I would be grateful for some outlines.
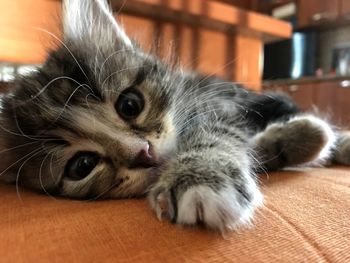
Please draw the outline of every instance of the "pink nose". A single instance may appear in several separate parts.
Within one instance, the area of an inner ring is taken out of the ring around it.
[[[140,151],[136,156],[131,162],[129,166],[129,168],[148,168],[156,166],[156,160],[151,148],[147,143],[147,146],[141,149]]]

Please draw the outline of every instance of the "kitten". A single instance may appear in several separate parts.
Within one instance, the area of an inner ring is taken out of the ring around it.
[[[125,34],[121,27],[116,23],[106,2],[102,0],[65,0],[64,5],[64,38],[60,47],[50,53],[44,65],[31,75],[18,78],[11,91],[3,97],[0,118],[2,131],[0,141],[2,149],[1,179],[52,194],[78,199],[121,198],[140,196],[147,194],[151,205],[159,219],[166,218],[178,224],[190,225],[201,222],[210,228],[221,231],[236,228],[249,222],[257,207],[261,205],[263,199],[257,184],[256,172],[262,169],[274,170],[289,166],[312,163],[331,159],[337,140],[337,135],[325,121],[310,115],[301,114],[296,106],[285,96],[274,94],[257,95],[235,84],[230,84],[214,77],[203,76],[167,66],[151,55],[143,53]],[[343,163],[350,163],[348,138],[339,148],[344,154],[335,154],[337,160]]]

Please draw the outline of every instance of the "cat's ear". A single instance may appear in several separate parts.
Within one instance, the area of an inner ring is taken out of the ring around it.
[[[63,17],[64,39],[72,41],[84,41],[82,42],[91,41],[96,45],[111,44],[116,42],[127,47],[132,47],[132,43],[115,19],[111,10],[106,0],[64,0],[63,5]]]

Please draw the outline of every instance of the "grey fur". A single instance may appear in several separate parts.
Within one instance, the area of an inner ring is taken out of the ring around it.
[[[334,145],[326,122],[300,119],[291,124],[291,119],[296,110],[291,102],[283,97],[265,97],[278,105],[270,110],[271,104],[260,104],[265,98],[232,83],[223,82],[219,79],[182,72],[180,68],[168,67],[151,55],[145,54],[133,44],[129,43],[119,26],[111,21],[104,2],[99,0],[79,1],[79,0],[64,1],[66,10],[76,8],[79,4],[85,3],[76,18],[66,11],[64,43],[51,53],[42,68],[29,76],[17,78],[12,91],[3,98],[0,119],[2,130],[0,142],[5,152],[1,164],[1,179],[52,194],[85,199],[131,197],[148,194],[151,205],[161,219],[163,215],[180,224],[192,224],[202,221],[209,227],[223,231],[247,223],[262,200],[254,171],[260,167],[254,150],[263,148],[265,152],[271,152],[265,158],[265,163],[276,155],[276,144],[283,148],[283,153],[288,159],[287,163],[268,164],[266,168],[279,169],[285,166],[312,162],[319,158],[318,154],[326,148],[328,155]],[[114,106],[121,92],[131,86],[139,90],[145,98],[145,109],[137,119],[129,122],[122,120],[115,110]],[[65,165],[79,151],[89,151],[97,153],[101,156],[100,162],[86,178],[77,181],[66,178]],[[129,164],[146,143],[152,146],[158,159],[157,167],[132,169]],[[275,122],[280,123],[280,128],[272,132]]]

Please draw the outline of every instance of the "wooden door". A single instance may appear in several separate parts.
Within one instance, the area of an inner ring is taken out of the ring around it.
[[[327,22],[334,20],[338,17],[339,7],[339,0],[299,0],[298,3],[298,28],[302,28],[322,23]],[[346,2],[350,0],[342,0]]]

